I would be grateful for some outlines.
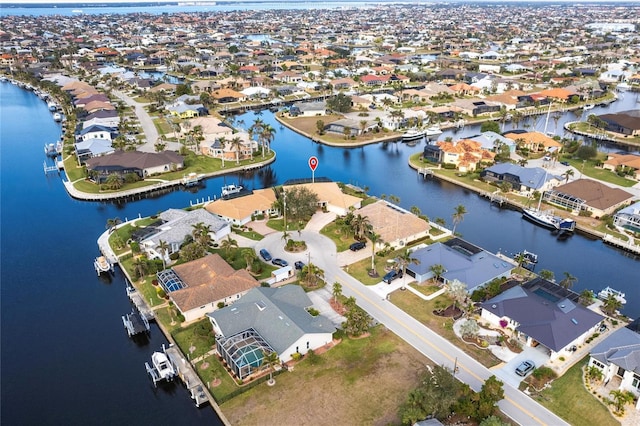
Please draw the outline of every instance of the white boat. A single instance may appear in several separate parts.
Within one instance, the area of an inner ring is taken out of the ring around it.
[[[428,136],[435,136],[439,135],[443,133],[441,129],[439,127],[435,126],[430,126],[432,127],[428,127],[425,131],[425,134]]]
[[[103,256],[100,256],[95,258],[94,262],[94,266],[96,270],[97,273],[100,274],[104,272],[110,272],[112,268],[112,267],[108,260]]]
[[[598,294],[598,298],[602,300],[606,300],[611,296],[615,297],[620,303],[625,304],[626,302],[625,295],[626,294],[622,292],[614,289],[608,286],[601,290]]]
[[[222,187],[222,189],[221,193],[222,197],[227,197],[233,194],[239,193],[243,190],[243,186],[233,184],[229,184]]]
[[[202,174],[198,174],[193,172],[186,175],[181,179],[182,186],[183,185],[187,187],[197,186],[200,183],[201,179],[205,176]]]
[[[164,352],[154,352],[151,358],[153,366],[157,373],[160,380],[171,380],[175,377],[176,373],[175,369]]]
[[[554,215],[552,211],[541,210],[541,204],[543,195],[541,195],[536,208],[524,208],[522,212],[523,217],[539,225],[553,230],[571,232],[575,230],[576,223],[573,219],[565,218],[567,219]],[[547,178],[547,173],[545,169],[544,183]]]
[[[56,111],[58,107],[56,103],[52,101],[49,101],[47,104],[48,109],[51,111]]]
[[[415,141],[421,139],[425,136],[425,131],[424,131],[417,129],[409,129],[404,133],[402,137],[402,141],[405,142]]]
[[[517,253],[514,257],[514,259],[517,259],[522,255],[523,262],[526,263],[534,264],[538,263],[538,257],[535,253],[525,250],[519,253]]]
[[[60,113],[56,112],[53,115],[53,117],[54,121],[59,122],[63,121],[62,120],[62,115]]]
[[[585,104],[583,108],[583,110],[590,110],[594,108],[596,106],[593,104]]]

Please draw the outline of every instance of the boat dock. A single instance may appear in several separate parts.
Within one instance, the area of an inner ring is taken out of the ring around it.
[[[640,255],[640,246],[634,243],[633,239],[626,241],[617,238],[609,234],[605,234],[602,239],[605,243],[632,253]]]
[[[131,313],[122,316],[122,320],[129,337],[140,334],[144,333],[148,333],[150,330],[149,322],[145,316],[140,314],[137,310],[133,309]]]
[[[147,321],[152,320],[155,318],[153,311],[149,307],[149,306],[143,299],[141,294],[137,292],[137,290],[127,283],[126,290],[127,295],[131,301],[136,307],[138,311]]]
[[[508,199],[507,198],[500,195],[500,191],[495,191],[493,192],[483,192],[479,193],[480,196],[485,197],[489,199],[490,203],[495,203],[499,205],[501,208],[503,204],[508,203]]]
[[[178,376],[185,385],[195,403],[198,408],[203,404],[209,402],[209,397],[204,385],[194,370],[192,364],[183,357],[178,349],[175,346],[171,345],[167,348],[163,348],[165,353],[174,367]]]

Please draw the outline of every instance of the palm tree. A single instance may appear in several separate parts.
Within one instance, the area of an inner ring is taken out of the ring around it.
[[[210,231],[211,233],[211,226],[207,225],[202,222],[192,225],[192,235],[195,241],[200,245],[206,248],[211,240]]]
[[[554,274],[553,272],[549,270],[543,269],[538,273],[539,277],[549,281],[554,281]]]
[[[612,403],[615,407],[617,413],[622,414],[624,413],[624,405],[634,402],[634,395],[630,391],[626,391],[618,389],[616,390],[610,391],[609,395],[613,397]]]
[[[262,137],[263,145],[265,142],[267,146],[267,150],[270,154],[271,151],[270,148],[270,144],[273,140],[275,136],[276,131],[275,130],[271,125],[267,124],[265,125],[264,125],[260,134],[261,139]],[[263,157],[264,155],[264,150],[263,152]]]
[[[133,266],[138,278],[141,279],[145,276],[148,271],[148,267],[149,267],[147,260],[145,256],[139,256],[135,258],[133,262]]]
[[[570,289],[578,280],[577,277],[574,276],[568,272],[564,271],[564,277],[559,283],[560,286],[566,289]]]
[[[454,226],[451,234],[455,236],[455,231],[458,224],[463,220],[464,216],[467,212],[465,206],[461,204],[457,206],[456,206],[454,210],[454,215],[453,213],[452,218]]]
[[[252,271],[252,266],[255,261],[257,257],[256,253],[252,250],[251,249],[249,250],[244,250],[243,253],[243,259],[244,259],[247,266],[247,270]]]
[[[242,140],[240,137],[236,136],[237,137],[232,138],[230,142],[233,149],[235,150],[236,154],[236,164],[239,164],[239,157],[240,151],[242,147]]]
[[[270,377],[267,383],[271,386],[275,385],[275,381],[273,378],[273,374],[274,366],[280,362],[279,356],[275,351],[269,352],[263,351],[262,365],[267,364],[270,371]]]
[[[435,281],[439,283],[440,279],[446,270],[444,266],[441,264],[435,264],[431,266],[430,266],[429,270],[433,273]]]
[[[227,256],[229,255],[229,251],[233,248],[237,248],[238,246],[238,242],[234,239],[232,239],[229,234],[227,237],[228,238],[221,241],[220,246],[225,252]]]
[[[221,148],[221,152],[222,168],[224,168],[225,152],[224,152],[227,141],[228,142],[224,136],[221,137],[217,139],[220,144]]]
[[[123,180],[121,176],[119,174],[115,173],[110,173],[105,182],[106,189],[110,189],[117,190],[123,187]]]
[[[355,238],[359,240],[363,237],[366,231],[371,228],[371,224],[367,216],[363,216],[359,214],[353,218],[351,222],[351,226],[353,230]]]
[[[402,271],[403,281],[406,274],[406,269],[409,264],[413,264],[417,265],[420,264],[420,260],[416,258],[412,257],[412,253],[407,249],[402,255],[397,258],[397,265]]]
[[[342,286],[338,281],[334,282],[332,289],[332,294],[334,301],[336,301],[337,302],[342,295]]]
[[[569,179],[569,177],[574,175],[574,173],[573,169],[568,169],[561,175],[565,177],[567,183]]]
[[[377,243],[382,241],[381,236],[381,235],[376,233],[372,230],[369,234],[369,238],[371,242],[371,271],[375,273],[375,259],[376,245]]]
[[[521,252],[517,254],[515,258],[516,262],[517,262],[518,268],[521,268],[526,259],[526,256],[524,252]]]
[[[163,264],[163,269],[166,269],[166,263],[165,256],[169,249],[169,245],[167,242],[160,239],[157,246],[157,250],[161,255],[162,260]]]
[[[367,121],[366,120],[362,120],[359,122],[360,128],[360,135],[363,135],[367,125]]]
[[[594,298],[594,292],[588,289],[584,289],[580,294],[579,299],[580,303],[586,306],[590,305]]]
[[[121,219],[117,217],[116,217],[112,219],[111,218],[107,220],[106,226],[109,230],[109,233],[113,232],[117,226],[118,225],[122,223]]]
[[[319,281],[324,278],[324,271],[316,265],[309,263],[303,267],[299,274],[301,281],[305,282],[309,287],[313,287],[317,286],[318,282]]]
[[[618,310],[622,307],[622,305],[621,301],[617,299],[614,295],[609,295],[602,305],[602,311],[608,315],[612,315]]]

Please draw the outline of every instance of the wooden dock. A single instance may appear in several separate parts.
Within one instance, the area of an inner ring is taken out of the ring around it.
[[[195,403],[198,408],[203,404],[209,402],[209,397],[204,384],[202,382],[194,370],[190,362],[186,360],[175,346],[171,345],[163,350],[168,357],[175,369],[177,374],[185,385]]]
[[[433,177],[434,175],[433,170],[430,168],[419,168],[418,171],[418,175],[421,176],[426,179],[428,177]]]
[[[151,320],[155,319],[154,313],[149,306],[143,299],[141,294],[137,290],[127,283],[126,290],[127,295],[132,302],[136,307],[139,313],[147,320]]]
[[[626,241],[617,238],[609,234],[605,234],[602,239],[605,243],[632,253],[640,255],[640,245],[635,244],[633,239]]]
[[[480,192],[479,195],[483,197],[485,197],[489,199],[490,203],[495,203],[499,205],[501,208],[503,204],[508,203],[508,199],[507,198],[502,196],[499,191],[495,191],[493,192]]]

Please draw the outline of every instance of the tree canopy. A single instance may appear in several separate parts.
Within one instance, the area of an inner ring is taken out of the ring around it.
[[[293,187],[286,189],[286,195],[283,194],[279,202],[283,204],[282,208],[286,215],[288,221],[297,221],[309,219],[316,211],[318,207],[318,195],[305,187]]]
[[[342,93],[340,93],[334,97],[327,100],[327,107],[334,111],[343,113],[351,111],[351,105],[352,101],[351,97],[348,96]]]

